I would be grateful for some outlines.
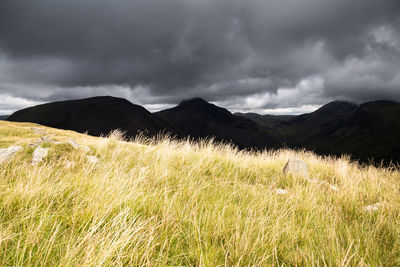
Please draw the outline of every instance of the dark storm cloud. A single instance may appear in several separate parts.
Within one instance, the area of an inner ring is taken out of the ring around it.
[[[308,105],[319,105],[333,99],[360,101],[383,98],[400,100],[400,5],[397,0],[325,0],[167,0],[65,0],[0,0],[0,95],[37,101],[48,101],[106,94],[122,96],[141,104],[175,103],[184,98],[198,96],[235,108],[284,108]]]

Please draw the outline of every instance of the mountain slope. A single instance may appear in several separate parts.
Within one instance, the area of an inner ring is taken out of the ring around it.
[[[247,118],[256,122],[257,124],[263,128],[269,129],[274,128],[278,125],[283,122],[286,122],[295,117],[297,116],[293,115],[262,115],[255,113],[234,113],[235,115]]]
[[[227,110],[209,103],[202,99],[197,98],[181,102],[178,106],[152,114],[142,107],[131,103],[125,99],[110,97],[97,97],[70,101],[55,102],[25,109],[16,112],[9,117],[10,121],[33,122],[48,126],[82,132],[86,131],[92,135],[104,135],[115,129],[120,129],[125,132],[127,137],[133,137],[144,130],[149,136],[153,136],[162,131],[181,138],[190,137],[195,139],[213,137],[218,141],[232,142],[242,149],[249,148],[260,149],[285,147],[311,150],[322,155],[339,155],[346,154],[351,155],[353,159],[367,162],[372,159],[376,162],[384,161],[387,165],[391,160],[400,164],[400,103],[391,101],[377,101],[365,103],[361,105],[340,101],[332,102],[311,113],[294,116],[283,116],[261,115],[252,113],[242,114],[233,114]]]
[[[90,134],[95,136],[104,135],[115,129],[120,129],[125,132],[128,137],[132,137],[141,131],[146,131],[150,136],[162,131],[175,132],[168,124],[157,117],[153,115],[144,108],[133,104],[125,99],[105,96],[103,97],[96,97],[78,100],[55,102],[36,106],[17,111],[8,118],[9,121],[24,122],[32,122],[47,126],[63,129],[67,129],[82,132],[86,131]]]
[[[227,110],[207,102],[199,98],[183,101],[176,107],[155,113],[158,116],[169,123],[176,128],[180,129],[184,134],[193,138],[215,137],[217,141],[230,141],[242,148],[258,148],[271,147],[277,143],[268,133],[263,133],[255,122],[246,118],[234,115]]]
[[[392,161],[400,163],[400,103],[389,101],[375,101],[362,104],[350,117],[346,119],[338,130],[331,135],[331,143],[328,147],[334,154],[345,153],[351,154],[355,158],[365,161],[372,159],[378,162],[382,160],[386,163]]]
[[[378,163],[383,161],[387,164],[391,161],[400,162],[400,103],[389,101],[377,101],[364,103],[359,106],[355,104],[341,101],[334,101],[309,114],[304,114],[292,117],[270,116],[260,116],[250,115],[255,122],[267,133],[274,134],[281,144],[291,148],[303,148],[314,151],[320,154],[341,156],[343,154],[351,155],[353,159],[360,160],[366,162],[373,160]]]
[[[0,120],[7,120],[9,116],[10,115],[1,115],[0,118]]]
[[[340,128],[344,122],[346,120],[355,112],[358,107],[356,104],[340,101],[334,101],[323,106],[317,110],[311,113],[299,115],[275,125],[277,133],[279,133],[284,140],[286,144],[293,147],[297,146],[309,148],[315,148],[314,145],[319,144],[322,140],[322,142]]]

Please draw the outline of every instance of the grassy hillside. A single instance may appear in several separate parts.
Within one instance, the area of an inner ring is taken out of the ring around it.
[[[60,142],[73,138],[77,143],[91,147],[89,154],[100,158],[97,164],[88,163],[85,151],[73,149],[69,144],[46,143],[41,146],[50,148],[49,155],[37,166],[30,165],[33,148],[27,146],[41,136],[31,131],[33,124],[4,122],[0,124],[0,148],[21,144],[25,148],[10,161],[0,166],[0,266],[119,266],[123,265],[174,266],[283,266],[324,266],[400,265],[400,172],[372,167],[361,168],[345,159],[322,158],[310,153],[284,150],[260,153],[239,152],[229,146],[213,145],[208,142],[196,144],[168,140],[123,142],[116,133],[109,138],[99,138],[46,127],[48,136]],[[288,158],[300,158],[309,164],[311,177],[338,186],[337,192],[326,186],[313,183],[304,178],[281,174]],[[381,203],[376,211],[367,211],[365,206]],[[275,189],[285,189],[289,194],[279,195]]]

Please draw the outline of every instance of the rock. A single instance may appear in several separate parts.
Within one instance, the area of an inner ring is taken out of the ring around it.
[[[57,145],[64,144],[64,142],[59,141],[55,141],[54,144]]]
[[[32,165],[36,165],[43,160],[43,158],[47,156],[48,152],[48,148],[43,148],[39,146],[39,147],[36,148],[33,153],[33,157],[31,163]]]
[[[90,163],[95,164],[100,160],[95,156],[86,156],[86,157]]]
[[[55,141],[53,140],[47,136],[43,136],[35,142],[33,143],[31,143],[27,146],[30,147],[36,147],[44,143],[52,143]]]
[[[37,143],[31,143],[29,144],[28,145],[29,148],[37,147],[39,144]]]
[[[0,164],[6,162],[6,161],[11,159],[15,154],[23,150],[24,149],[20,146],[11,146],[7,148],[0,149]]]
[[[308,165],[303,161],[296,159],[289,159],[284,168],[283,171],[284,174],[289,174],[297,176],[309,177],[308,170]]]
[[[280,195],[284,195],[289,193],[287,190],[283,189],[276,189],[276,194]]]
[[[376,211],[383,205],[380,203],[375,203],[375,204],[367,206],[364,208],[365,210],[370,212],[375,211]]]
[[[90,148],[87,146],[82,146],[78,144],[72,139],[70,139],[67,143],[71,145],[71,147],[72,145],[74,149],[81,149],[85,151],[86,152],[90,152]]]
[[[78,144],[72,139],[70,139],[67,143],[71,145],[73,148],[78,149],[80,148],[79,144]]]
[[[337,186],[330,184],[329,185],[330,189],[337,192],[339,191],[339,188]]]
[[[32,127],[31,126],[31,130],[36,134],[40,135],[44,135],[46,134],[46,130],[42,128]]]
[[[46,136],[43,136],[40,138],[40,142],[43,143],[51,143],[54,141],[52,139]]]
[[[71,168],[75,167],[75,162],[72,162],[68,160],[66,162],[66,168],[70,169]]]

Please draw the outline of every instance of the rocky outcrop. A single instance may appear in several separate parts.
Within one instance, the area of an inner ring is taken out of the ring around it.
[[[31,163],[34,166],[41,162],[42,162],[43,158],[47,156],[48,154],[48,148],[43,148],[39,146],[39,147],[36,148],[33,153],[33,157]]]
[[[67,143],[71,145],[74,149],[81,149],[85,151],[86,152],[90,152],[90,148],[88,146],[84,146],[80,145],[77,143],[72,139],[70,139]]]
[[[39,146],[44,143],[55,143],[55,141],[47,136],[43,136],[36,141],[37,142],[31,143],[27,146],[31,147],[35,147]]]
[[[0,149],[0,164],[5,162],[9,160],[13,157],[19,152],[23,150],[24,149],[20,146],[11,146],[7,148]]]

